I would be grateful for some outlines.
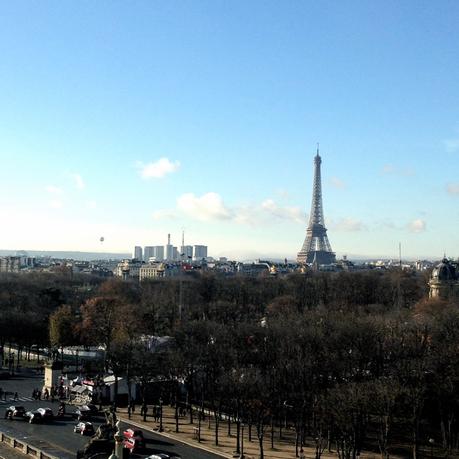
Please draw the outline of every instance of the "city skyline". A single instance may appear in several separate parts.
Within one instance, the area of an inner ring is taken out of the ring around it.
[[[413,2],[287,3],[234,1],[230,6],[220,2],[200,1],[191,4],[137,2],[133,8],[121,3],[71,4],[44,2],[39,5],[16,2],[3,5],[0,26],[1,67],[0,78],[0,160],[2,175],[0,186],[0,249],[131,252],[133,246],[162,242],[170,232],[178,247],[183,228],[188,240],[209,245],[211,255],[243,259],[265,257],[294,259],[304,237],[309,215],[316,142],[320,142],[325,222],[336,256],[398,257],[399,242],[406,258],[458,257],[459,191],[459,58],[458,3],[449,1],[436,4]]]

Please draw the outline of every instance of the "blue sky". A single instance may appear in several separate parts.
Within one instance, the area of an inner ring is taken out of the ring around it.
[[[169,231],[178,246],[183,227],[189,244],[208,244],[211,255],[294,257],[303,243],[311,199],[313,155],[318,141],[321,145],[324,205],[330,242],[338,255],[396,256],[400,241],[406,257],[459,256],[459,3],[455,1],[424,2],[420,1],[165,1],[26,1],[3,2],[0,8],[0,249],[132,251],[132,246],[164,244]]]

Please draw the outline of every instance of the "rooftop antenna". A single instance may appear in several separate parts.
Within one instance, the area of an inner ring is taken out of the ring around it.
[[[319,156],[319,142],[317,142],[317,156]]]
[[[402,265],[401,249],[401,244],[399,241],[399,264],[401,268]]]
[[[168,235],[168,245],[170,245],[170,232]]]

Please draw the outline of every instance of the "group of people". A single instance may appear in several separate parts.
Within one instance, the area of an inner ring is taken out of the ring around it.
[[[55,387],[57,386],[52,386],[50,390],[48,388],[44,388],[43,391],[37,388],[33,390],[32,395],[33,400],[51,400],[53,403],[56,398],[61,399],[65,398],[65,391],[63,386]]]
[[[0,386],[0,400],[7,400],[7,396],[8,392],[7,391],[3,391],[3,390]],[[18,392],[14,392],[14,395],[13,400],[16,401],[18,400],[19,396]],[[13,395],[13,392],[9,392],[9,394]]]

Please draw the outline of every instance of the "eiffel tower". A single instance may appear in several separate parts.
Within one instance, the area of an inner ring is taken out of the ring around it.
[[[335,254],[332,250],[327,235],[327,231],[324,224],[324,220],[322,199],[321,178],[321,158],[319,154],[319,147],[317,147],[317,153],[314,159],[314,171],[313,190],[312,203],[310,217],[305,240],[301,249],[297,256],[297,262],[304,264],[306,263],[329,264],[336,262]]]

